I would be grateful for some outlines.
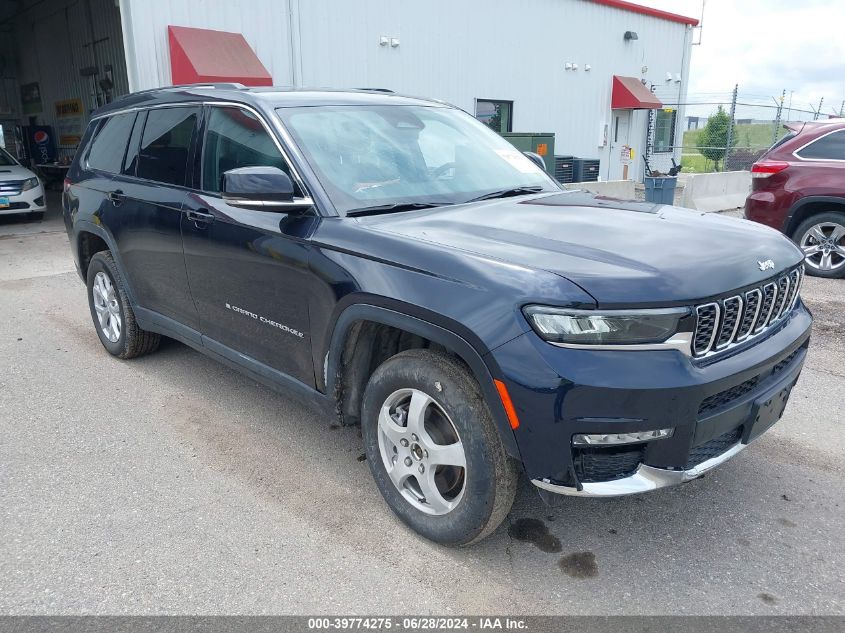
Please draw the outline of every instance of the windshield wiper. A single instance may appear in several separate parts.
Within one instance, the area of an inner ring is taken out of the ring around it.
[[[465,203],[473,202],[498,198],[502,198],[539,192],[543,190],[543,186],[522,186],[490,192],[470,199],[465,201]]]
[[[346,216],[361,216],[385,213],[407,211],[445,206],[452,203],[437,203],[415,202],[399,203],[378,205],[353,209],[346,212]]]

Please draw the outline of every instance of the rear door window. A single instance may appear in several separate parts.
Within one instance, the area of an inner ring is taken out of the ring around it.
[[[816,140],[797,152],[798,156],[803,159],[822,160],[841,160],[845,161],[845,130],[838,130]]]
[[[153,109],[149,110],[142,138],[138,160],[137,177],[167,184],[184,186],[186,181],[189,153],[199,113],[199,108],[187,107],[175,107]]]
[[[87,164],[89,168],[116,174],[121,172],[122,165],[128,142],[136,116],[134,112],[132,113],[120,114],[112,116],[102,122],[90,148],[87,159]]]

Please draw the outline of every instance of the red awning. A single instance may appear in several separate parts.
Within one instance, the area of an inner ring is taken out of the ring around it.
[[[168,25],[168,32],[171,62],[172,80],[173,85],[216,82],[238,82],[248,86],[273,86],[272,77],[251,48],[242,34],[220,31]]]
[[[634,77],[628,77],[613,75],[611,109],[659,109],[663,107],[662,102],[644,86],[640,80]]]

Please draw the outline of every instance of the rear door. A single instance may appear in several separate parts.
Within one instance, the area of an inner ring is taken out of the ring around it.
[[[198,315],[191,297],[185,265],[180,227],[182,207],[187,195],[188,168],[193,154],[201,108],[197,106],[154,108],[140,114],[133,129],[132,140],[124,161],[124,176],[116,181],[111,193],[116,218],[112,230],[120,251],[123,266],[140,306],[197,331],[199,327]]]
[[[192,294],[198,309],[204,345],[221,354],[249,364],[250,359],[288,375],[310,386],[314,386],[314,366],[311,356],[307,298],[315,285],[309,266],[310,236],[320,219],[314,216],[293,216],[285,213],[238,208],[227,204],[220,194],[222,174],[231,169],[250,166],[274,166],[292,174],[278,142],[257,114],[241,106],[208,106],[206,110],[204,140],[197,160],[196,189],[186,198],[182,222],[185,256]]]

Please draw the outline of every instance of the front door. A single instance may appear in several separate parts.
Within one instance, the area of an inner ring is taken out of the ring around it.
[[[627,180],[633,177],[633,168],[631,164],[633,159],[630,144],[631,110],[612,110],[610,155],[608,180]]]
[[[182,224],[185,258],[192,295],[198,310],[204,345],[224,355],[237,356],[243,362],[256,361],[313,387],[315,383],[313,362],[311,357],[308,312],[308,296],[314,284],[308,263],[310,248],[308,236],[316,218],[299,218],[283,213],[240,208],[227,204],[220,195],[222,173],[231,169],[249,166],[274,166],[290,172],[276,142],[260,119],[248,110],[232,106],[212,106],[207,109],[199,179],[196,191],[189,194],[185,203]]]

